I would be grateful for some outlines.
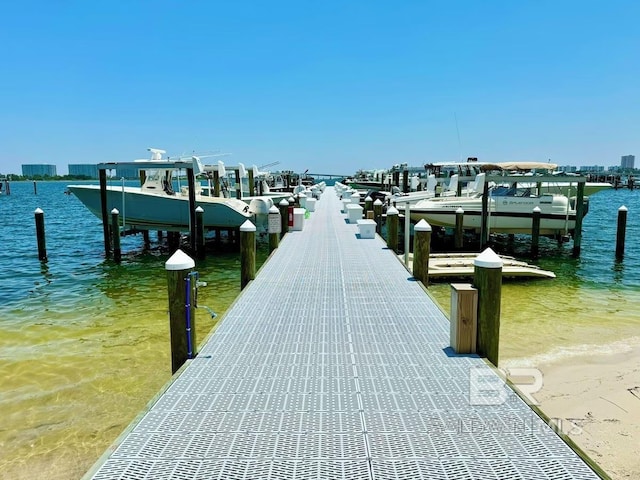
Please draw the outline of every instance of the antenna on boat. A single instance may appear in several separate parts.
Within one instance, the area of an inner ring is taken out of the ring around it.
[[[459,130],[458,125],[457,116],[456,112],[454,112],[454,116],[456,127],[458,141],[459,147],[459,160],[461,163],[462,159],[462,155],[461,142]]]

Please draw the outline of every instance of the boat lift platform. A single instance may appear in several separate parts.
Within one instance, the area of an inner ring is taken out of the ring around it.
[[[128,479],[351,479],[598,479],[593,469],[504,382],[493,367],[477,355],[456,355],[449,347],[449,321],[437,305],[378,236],[368,240],[357,235],[357,225],[347,223],[332,188],[327,188],[302,230],[289,233],[225,315],[196,358],[188,362],[143,415],[121,437],[85,477],[97,480]]]

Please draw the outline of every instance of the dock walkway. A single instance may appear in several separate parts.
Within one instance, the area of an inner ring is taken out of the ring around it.
[[[449,321],[381,239],[359,239],[356,226],[346,222],[332,188],[327,189],[302,230],[287,234],[277,250],[228,311],[214,335],[138,423],[131,428],[107,458],[92,469],[86,479],[319,479],[592,479],[599,478],[496,374],[484,360],[473,355],[457,356],[449,349]]]

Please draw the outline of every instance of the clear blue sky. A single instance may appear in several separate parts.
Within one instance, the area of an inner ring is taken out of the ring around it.
[[[0,173],[20,173],[22,163],[56,163],[59,175],[67,173],[67,164],[130,160],[147,157],[146,147],[162,148],[173,154],[218,150],[232,153],[226,164],[262,165],[279,161],[274,169],[349,174],[361,168],[386,168],[402,161],[416,167],[426,162],[456,160],[472,155],[486,161],[529,160],[557,162],[562,165],[618,165],[622,154],[640,154],[640,2],[574,0],[374,1],[137,1],[2,1],[0,12]]]

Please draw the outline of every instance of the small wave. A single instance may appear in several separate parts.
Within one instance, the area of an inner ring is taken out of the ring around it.
[[[501,367],[508,368],[528,367],[556,363],[567,359],[584,356],[606,356],[630,352],[636,348],[640,347],[640,336],[634,336],[623,340],[619,340],[605,344],[585,344],[562,347],[556,347],[549,351],[528,357],[508,359],[501,362]]]

